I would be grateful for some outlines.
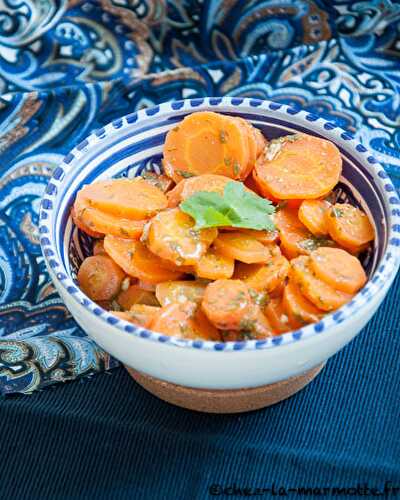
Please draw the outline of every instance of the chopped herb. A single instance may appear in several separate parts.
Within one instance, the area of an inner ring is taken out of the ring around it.
[[[233,161],[229,158],[224,158],[224,162],[225,166],[230,167],[232,162]]]
[[[177,127],[179,126],[175,127],[172,129],[174,132],[178,132],[179,131],[179,127]]]
[[[111,305],[113,311],[121,311],[122,309],[120,305],[116,300],[112,300]]]
[[[321,247],[333,247],[336,245],[335,244],[332,240],[324,238],[310,237],[310,238],[303,240],[297,244],[301,247],[301,248],[309,252],[311,252]]]
[[[256,321],[254,320],[242,319],[239,325],[240,330],[243,331],[254,331],[255,325],[256,327]]]
[[[239,176],[238,175],[240,172],[240,166],[238,162],[236,160],[233,165],[233,172],[235,176]]]
[[[122,227],[120,227],[120,232],[123,236],[128,237],[129,237],[129,233]]]
[[[344,216],[345,214],[344,210],[334,207],[333,207],[331,211],[331,212],[330,216],[335,218],[339,218]]]
[[[192,172],[181,170],[177,170],[177,173],[184,178],[189,178],[194,177],[194,174],[190,173]]]
[[[253,332],[245,330],[244,331],[240,331],[239,333],[242,340],[250,340],[254,339],[254,337]]]
[[[129,258],[132,259],[134,255],[134,252],[130,250],[129,249],[127,253]]]
[[[227,136],[226,131],[222,130],[219,133],[219,139],[222,144],[226,143],[227,141]]]
[[[253,289],[249,289],[249,293],[252,299],[255,304],[260,306],[263,307],[269,302],[269,297],[267,292],[258,292]]]
[[[308,323],[304,320],[304,319],[302,315],[298,313],[294,313],[294,316],[297,321],[301,324],[304,325]]]

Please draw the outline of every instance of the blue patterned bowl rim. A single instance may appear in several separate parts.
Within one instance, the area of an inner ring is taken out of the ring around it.
[[[364,146],[356,141],[353,136],[336,125],[312,113],[275,102],[250,98],[218,97],[206,97],[171,102],[132,113],[110,123],[103,128],[94,132],[72,150],[54,171],[41,202],[39,227],[41,248],[47,264],[52,270],[61,286],[77,304],[108,324],[122,332],[155,342],[161,342],[180,347],[214,351],[232,351],[269,349],[301,341],[328,331],[337,325],[365,313],[369,301],[387,282],[391,281],[399,268],[400,260],[400,202],[393,184],[383,168]],[[386,249],[377,269],[363,289],[348,303],[336,311],[325,316],[321,321],[278,336],[261,340],[250,340],[235,342],[220,342],[182,339],[168,336],[136,326],[111,314],[89,299],[76,285],[64,266],[60,256],[60,250],[48,236],[52,223],[60,217],[53,209],[57,195],[57,187],[61,185],[64,174],[74,168],[74,159],[84,149],[101,142],[109,135],[114,134],[131,123],[144,121],[147,117],[170,112],[180,109],[197,111],[203,108],[218,110],[218,106],[231,106],[240,111],[240,107],[257,108],[287,120],[295,114],[304,121],[304,126],[310,121],[319,128],[321,134],[337,143],[343,141],[358,153],[374,176],[374,180],[379,186],[390,211],[388,222],[388,239]]]

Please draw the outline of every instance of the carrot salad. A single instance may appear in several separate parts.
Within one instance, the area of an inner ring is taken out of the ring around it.
[[[224,341],[259,339],[281,334],[320,320],[323,316],[347,303],[366,283],[367,277],[358,256],[374,241],[374,228],[364,211],[347,203],[332,203],[332,191],[338,183],[343,168],[339,149],[330,141],[301,133],[270,140],[249,122],[241,118],[210,112],[199,112],[189,115],[167,133],[164,146],[163,175],[147,172],[134,179],[122,178],[95,182],[81,188],[70,212],[75,225],[94,239],[93,254],[82,262],[77,276],[80,287],[92,300],[133,324],[179,338]]]

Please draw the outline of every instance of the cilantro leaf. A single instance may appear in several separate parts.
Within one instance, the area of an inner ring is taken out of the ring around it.
[[[218,227],[225,226],[247,228],[261,230],[272,230],[275,228],[271,216],[276,211],[271,202],[245,189],[243,183],[235,181],[231,181],[226,184],[223,195],[213,192],[202,191],[194,194],[180,204],[181,210],[193,217],[196,222],[196,228]]]

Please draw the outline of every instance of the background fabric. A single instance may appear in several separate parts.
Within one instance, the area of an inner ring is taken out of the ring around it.
[[[19,0],[4,0],[0,4],[0,388],[1,394],[28,393],[46,386],[115,367],[117,363],[85,336],[69,315],[49,281],[40,252],[36,227],[40,198],[52,170],[66,153],[93,130],[122,115],[143,107],[169,100],[210,95],[250,96],[269,99],[308,109],[323,116],[356,134],[385,166],[396,186],[400,190],[400,65],[400,2],[385,0],[364,1],[282,0],[188,0],[174,1],[140,0]],[[373,324],[398,332],[398,321],[380,311]],[[386,302],[398,310],[394,288]]]

